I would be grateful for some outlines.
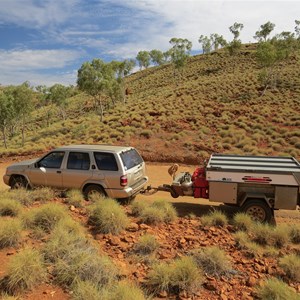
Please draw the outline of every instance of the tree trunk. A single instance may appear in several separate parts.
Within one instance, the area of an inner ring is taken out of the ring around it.
[[[24,146],[25,142],[25,133],[24,135],[25,131],[25,118],[23,115],[22,124],[22,146]]]
[[[3,139],[4,145],[7,150],[7,145],[6,136],[5,127],[2,128]]]

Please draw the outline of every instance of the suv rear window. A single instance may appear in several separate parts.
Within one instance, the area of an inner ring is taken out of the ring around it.
[[[99,152],[95,152],[94,155],[95,160],[98,168],[99,170],[118,171],[118,167],[114,154],[110,153]]]
[[[130,150],[123,152],[120,155],[124,165],[125,169],[128,170],[142,163],[143,161],[142,157],[139,154],[135,149],[130,149]]]
[[[81,170],[89,170],[90,168],[90,158],[88,153],[74,152],[70,152],[69,155],[68,159],[67,166],[68,169]]]

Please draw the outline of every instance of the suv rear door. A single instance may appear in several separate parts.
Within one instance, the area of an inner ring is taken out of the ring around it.
[[[73,151],[69,151],[67,159],[66,166],[62,173],[63,181],[63,188],[75,188],[80,189],[83,184],[93,176],[93,171],[91,159],[89,152]]]
[[[120,154],[121,159],[123,163],[126,174],[127,175],[128,185],[132,187],[145,178],[145,166],[144,162],[142,158],[136,150],[136,149],[132,148],[131,149],[124,151],[123,150]]]

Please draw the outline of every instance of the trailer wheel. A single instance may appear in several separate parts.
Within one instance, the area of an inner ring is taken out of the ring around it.
[[[242,206],[241,210],[249,215],[250,215],[253,220],[261,222],[265,222],[272,223],[274,220],[274,214],[273,209],[272,209],[262,200],[256,199],[252,199],[254,200],[249,200],[245,202],[246,203]]]

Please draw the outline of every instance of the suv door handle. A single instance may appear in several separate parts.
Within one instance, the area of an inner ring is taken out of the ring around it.
[[[61,174],[62,172],[61,171],[57,171],[57,173]]]

